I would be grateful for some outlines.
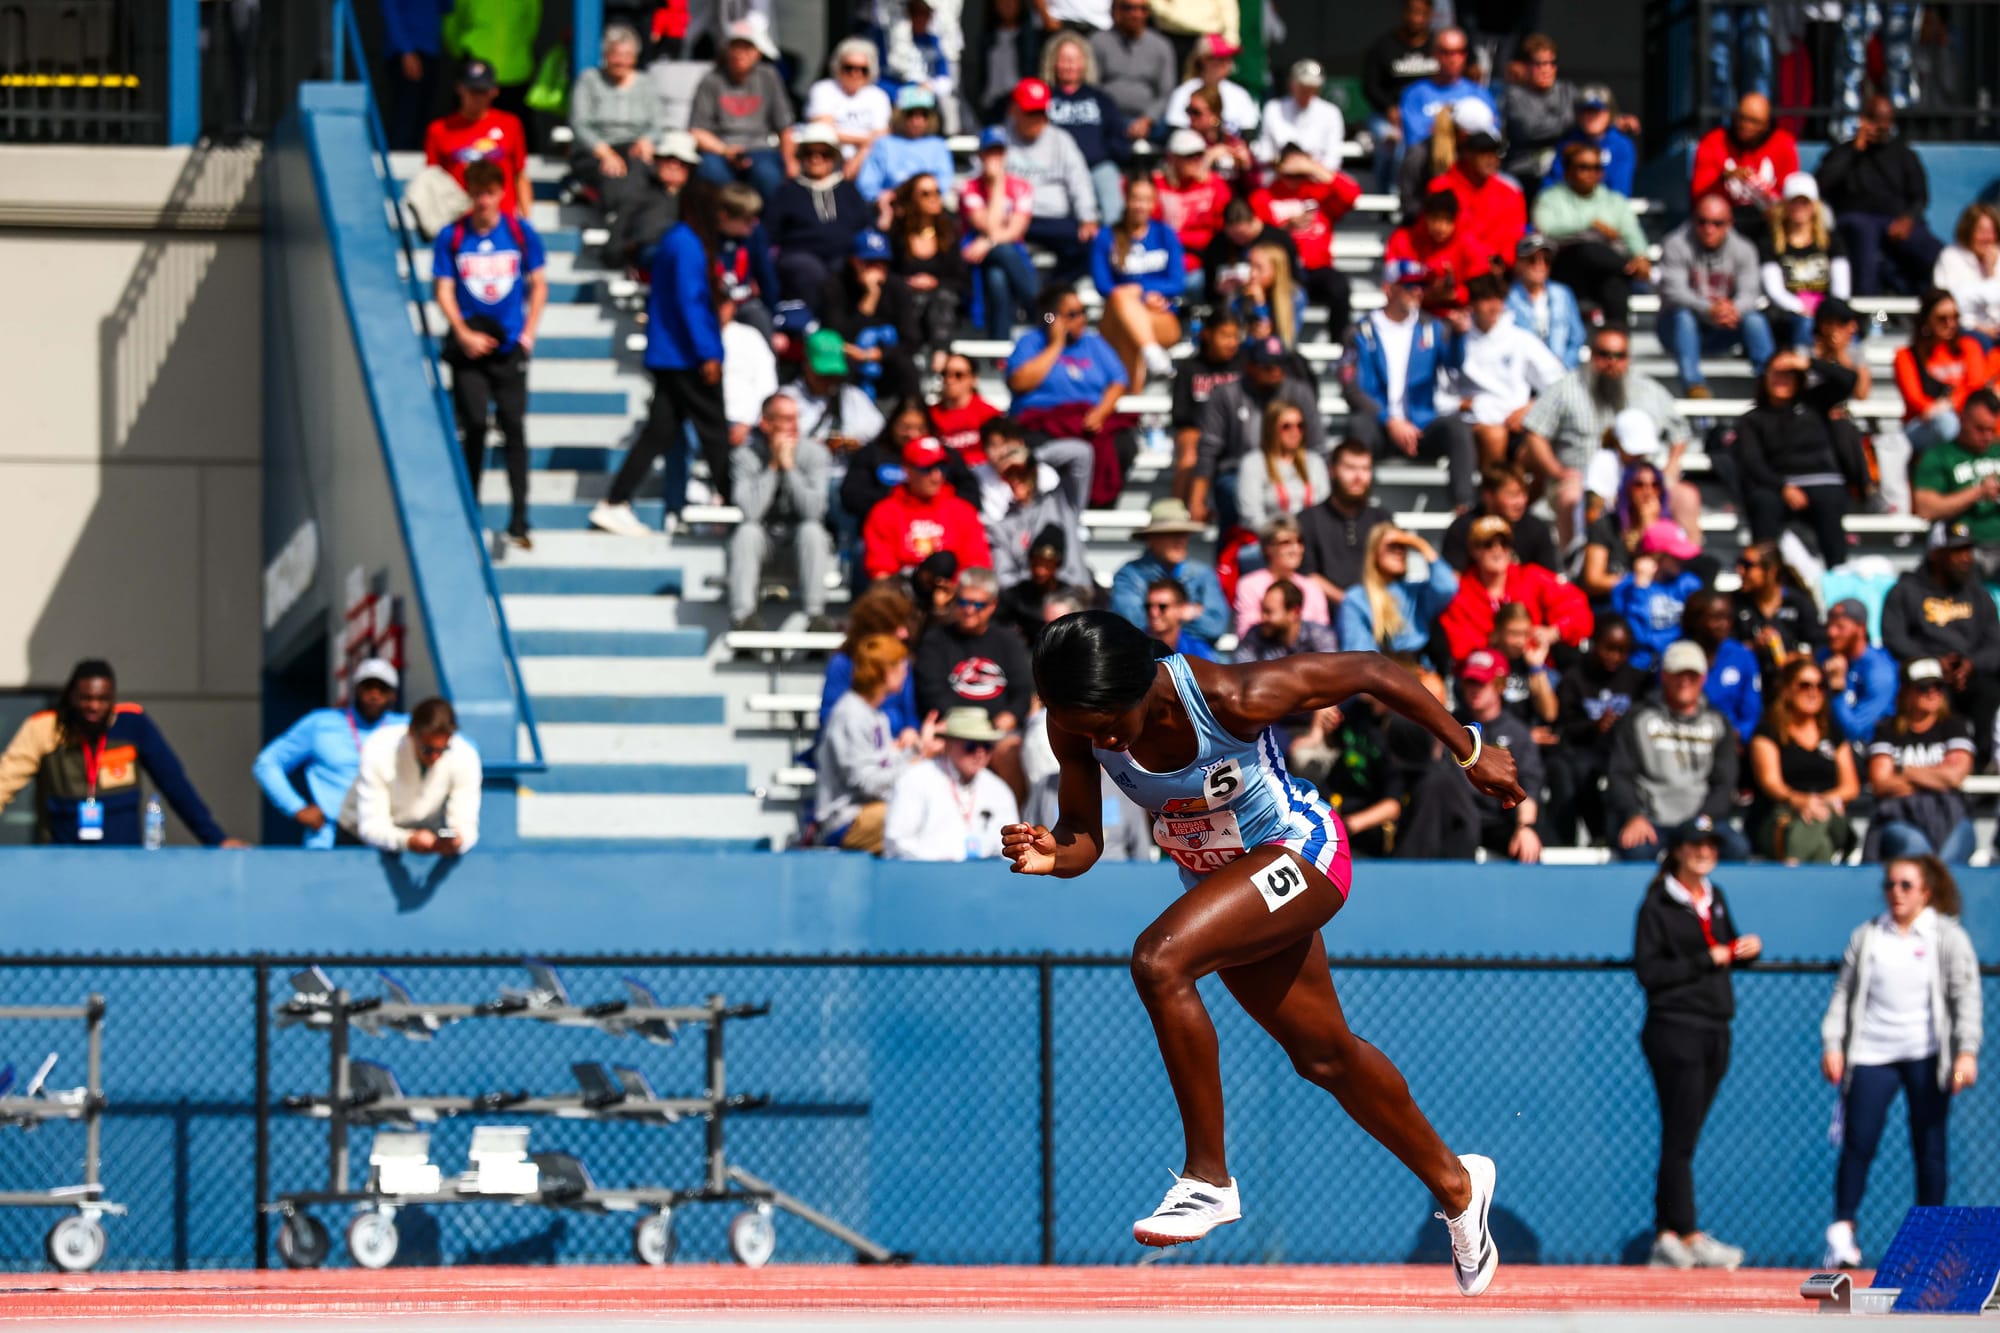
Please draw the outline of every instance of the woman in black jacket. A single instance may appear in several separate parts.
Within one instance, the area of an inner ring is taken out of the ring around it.
[[[1735,424],[1735,451],[1754,542],[1776,541],[1791,517],[1807,523],[1815,533],[1822,561],[1829,568],[1847,561],[1846,540],[1842,521],[1849,509],[1848,481],[1835,441],[1830,414],[1845,403],[1855,388],[1855,371],[1832,361],[1809,362],[1802,354],[1788,351],[1774,357],[1765,370],[1755,406]]]
[[[1692,1161],[1700,1133],[1729,1062],[1734,1002],[1730,968],[1758,957],[1762,944],[1756,935],[1739,935],[1722,891],[1708,880],[1719,860],[1721,844],[1713,821],[1705,814],[1679,827],[1637,915],[1633,956],[1637,978],[1647,994],[1647,1011],[1640,1041],[1656,1087],[1662,1128],[1655,1201],[1657,1235],[1649,1257],[1652,1267],[1736,1269],[1744,1253],[1700,1231],[1695,1224]]]

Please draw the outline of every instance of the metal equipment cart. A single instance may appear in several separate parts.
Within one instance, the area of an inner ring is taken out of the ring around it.
[[[106,1103],[102,1089],[102,1034],[106,1002],[94,993],[80,1006],[0,1006],[0,1021],[83,1021],[87,1033],[86,1084],[80,1088],[52,1092],[46,1085],[59,1057],[51,1053],[17,1093],[13,1066],[0,1070],[0,1126],[32,1131],[48,1121],[82,1121],[84,1128],[83,1182],[46,1189],[0,1192],[0,1207],[62,1208],[71,1211],[52,1226],[44,1239],[44,1252],[52,1265],[63,1272],[84,1272],[96,1266],[104,1257],[107,1243],[101,1217],[126,1213],[126,1206],[106,1200],[100,1177],[101,1118]]]
[[[907,1260],[727,1160],[724,1128],[727,1115],[760,1107],[767,1099],[726,1092],[724,1023],[768,1014],[769,1005],[729,1004],[717,994],[701,1005],[663,1006],[641,982],[626,980],[631,998],[582,1007],[572,1003],[552,967],[529,959],[534,986],[484,1003],[418,1003],[393,977],[383,974],[388,997],[355,999],[314,968],[293,976],[295,996],[279,1009],[280,1023],[325,1029],[329,1037],[329,1092],[285,1100],[285,1109],[328,1121],[327,1184],[322,1190],[282,1193],[265,1209],[281,1216],[277,1252],[289,1268],[316,1268],[331,1250],[328,1229],[308,1210],[322,1205],[354,1208],[345,1235],[350,1255],[361,1267],[381,1268],[393,1261],[399,1244],[395,1214],[407,1206],[502,1202],[597,1214],[635,1214],[631,1253],[643,1265],[664,1265],[676,1253],[675,1212],[685,1204],[731,1202],[747,1205],[729,1223],[728,1248],[738,1264],[761,1268],[775,1251],[774,1211],[786,1211],[849,1246],[863,1263]],[[424,1041],[450,1023],[485,1018],[527,1020],[590,1028],[669,1045],[682,1025],[705,1028],[706,1087],[700,1096],[660,1097],[640,1071],[629,1066],[571,1065],[580,1092],[566,1097],[497,1092],[471,1096],[409,1096],[385,1066],[350,1055],[352,1033],[396,1032]],[[582,1160],[562,1152],[526,1154],[526,1129],[485,1125],[475,1130],[471,1152],[476,1167],[449,1179],[428,1162],[428,1135],[416,1127],[451,1115],[497,1113],[576,1120],[670,1123],[699,1117],[705,1121],[704,1181],[691,1189],[598,1186]],[[350,1126],[378,1126],[366,1189],[350,1189]]]

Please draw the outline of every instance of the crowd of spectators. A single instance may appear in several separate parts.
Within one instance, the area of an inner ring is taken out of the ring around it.
[[[980,773],[1032,805],[1027,651],[1053,609],[1104,603],[1186,653],[1250,661],[1331,648],[1384,650],[1425,673],[1535,780],[1522,811],[1447,808],[1428,747],[1387,745],[1370,761],[1397,809],[1369,808],[1371,842],[1386,854],[1512,854],[1579,840],[1651,857],[1693,818],[1711,818],[1725,854],[1830,859],[1858,846],[1850,809],[1888,806],[1870,851],[1969,853],[1960,821],[1927,797],[1962,766],[1925,741],[1878,753],[1881,728],[1964,728],[1975,767],[1991,765],[2000,634],[1986,589],[2000,544],[2000,364],[2000,210],[1975,205],[1945,247],[1924,227],[1929,185],[1886,96],[1860,97],[1853,132],[1808,173],[1766,95],[1750,90],[1696,147],[1686,221],[1651,247],[1633,199],[1637,124],[1601,85],[1570,82],[1548,36],[1473,37],[1411,0],[1362,66],[1373,162],[1348,161],[1349,129],[1317,60],[1292,61],[1263,105],[1236,77],[1229,33],[1180,31],[1173,5],[1115,0],[1101,14],[1060,20],[1003,2],[978,33],[920,3],[839,43],[803,98],[755,13],[722,29],[684,131],[649,102],[639,35],[617,26],[572,95],[574,186],[606,215],[613,260],[646,280],[651,415],[590,523],[615,535],[648,532],[628,501],[663,459],[669,531],[679,529],[696,450],[715,499],[738,507],[728,575],[731,624],[760,627],[765,584],[790,576],[811,629],[831,629],[827,583],[900,587],[911,608],[893,627],[918,687],[916,715],[883,723],[889,668],[865,690],[830,676],[828,704],[857,696],[818,758],[838,771],[820,837],[873,849],[972,847],[972,838],[884,837],[867,808],[901,762],[983,745]],[[488,399],[497,407],[511,479],[522,456],[515,374],[535,345],[541,266],[521,163],[477,61],[460,73],[458,110],[433,127],[433,161],[465,179],[474,208],[437,243],[468,464],[482,462]],[[1886,505],[1877,455],[1847,405],[1872,391],[1854,299],[1887,291],[1920,297],[1915,332],[1895,356],[1913,513],[1934,523],[1920,568],[1821,614],[1809,581],[1848,562],[1847,516]],[[1144,549],[1101,590],[1091,575],[1086,511],[1116,504],[1147,434],[1127,400],[1151,387],[1164,395],[1170,490],[1134,534]],[[1356,314],[1335,241],[1362,188],[1352,169],[1400,199],[1374,310]],[[1395,527],[1372,493],[1380,462],[1438,464],[1454,516],[1438,545]],[[1753,543],[1731,570],[1710,551],[1686,456],[1698,442]],[[1382,724],[1362,701],[1292,729],[1314,755],[1374,745]],[[1751,410],[1716,421],[1699,413],[1715,357],[1738,357],[1757,385]],[[995,736],[922,734],[967,707],[983,708]],[[1631,365],[1649,331],[1675,366],[1672,385]],[[1003,359],[951,351],[973,329],[1011,345]],[[1339,348],[1333,367],[1300,354],[1309,323]],[[1633,293],[1651,288],[1660,310],[1653,330],[1635,329]],[[974,167],[961,175],[944,136],[977,135]],[[510,265],[520,296],[495,315],[496,271]],[[1329,438],[1326,395],[1345,400],[1343,433]],[[518,483],[513,539],[528,540]]]

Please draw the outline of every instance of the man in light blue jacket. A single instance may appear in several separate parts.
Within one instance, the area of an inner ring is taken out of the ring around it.
[[[1146,544],[1147,552],[1126,563],[1115,573],[1110,608],[1142,629],[1147,628],[1146,593],[1150,584],[1162,579],[1176,579],[1187,594],[1183,612],[1186,632],[1210,646],[1231,628],[1230,608],[1213,567],[1188,557],[1189,538],[1205,531],[1205,525],[1192,520],[1184,501],[1163,498],[1150,505],[1148,524],[1133,534]]]
[[[307,830],[305,846],[319,850],[334,847],[336,840],[335,820],[358,773],[360,746],[380,728],[408,725],[408,714],[392,711],[400,681],[396,666],[378,657],[361,662],[353,674],[351,703],[343,708],[320,708],[309,712],[260,751],[253,765],[254,776],[273,805]],[[291,775],[303,767],[308,799],[299,793]]]
[[[1566,367],[1573,369],[1585,358],[1587,336],[1574,290],[1549,278],[1555,248],[1542,233],[1531,231],[1520,240],[1516,250],[1515,281],[1507,295],[1506,308],[1517,326],[1533,332]]]

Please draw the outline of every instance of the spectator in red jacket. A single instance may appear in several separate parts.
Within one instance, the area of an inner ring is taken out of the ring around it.
[[[1207,146],[1195,130],[1183,128],[1174,132],[1167,141],[1166,169],[1152,178],[1157,194],[1155,216],[1173,230],[1182,243],[1187,267],[1195,268],[1198,258],[1223,225],[1223,212],[1233,195],[1229,183],[1214,171],[1207,155]]]
[[[1718,193],[1730,203],[1737,232],[1759,245],[1768,235],[1768,215],[1781,201],[1782,185],[1788,175],[1799,170],[1797,141],[1783,128],[1774,128],[1769,100],[1761,94],[1747,93],[1740,100],[1729,124],[1712,130],[1699,142],[1692,170],[1691,200]]]
[[[1462,137],[1456,164],[1430,182],[1429,192],[1448,191],[1456,196],[1461,204],[1459,231],[1492,256],[1512,256],[1527,228],[1526,202],[1519,184],[1501,171],[1501,141],[1494,134],[1480,131]]]
[[[938,551],[954,554],[960,568],[991,567],[990,550],[978,509],[947,489],[944,473],[945,449],[936,439],[925,435],[909,443],[903,451],[906,479],[871,509],[864,526],[864,570],[871,580],[908,572]]]
[[[1466,281],[1492,271],[1493,256],[1461,228],[1461,205],[1457,195],[1447,190],[1425,196],[1418,219],[1393,231],[1384,248],[1385,263],[1408,259],[1423,265],[1429,276],[1423,305],[1427,313],[1442,314],[1466,305]]]
[[[1296,251],[1308,300],[1328,309],[1328,327],[1336,338],[1343,334],[1349,321],[1350,287],[1346,278],[1335,269],[1332,249],[1335,224],[1351,210],[1362,192],[1359,184],[1344,173],[1327,168],[1297,144],[1283,145],[1269,184],[1254,191],[1249,202],[1257,217],[1290,237]]]
[[[475,161],[491,161],[500,167],[506,180],[502,211],[525,218],[532,214],[532,190],[527,171],[527,143],[521,121],[511,113],[495,109],[497,77],[491,64],[474,58],[463,65],[457,85],[458,109],[431,123],[425,135],[424,150],[427,165],[444,167],[463,187],[465,168]]]
[[[1473,562],[1461,578],[1458,591],[1439,619],[1454,663],[1460,663],[1492,639],[1498,609],[1509,603],[1521,603],[1529,613],[1535,638],[1542,643],[1562,642],[1576,648],[1590,636],[1595,620],[1583,593],[1540,566],[1518,563],[1514,549],[1511,523],[1492,515],[1475,521],[1467,539]]]

